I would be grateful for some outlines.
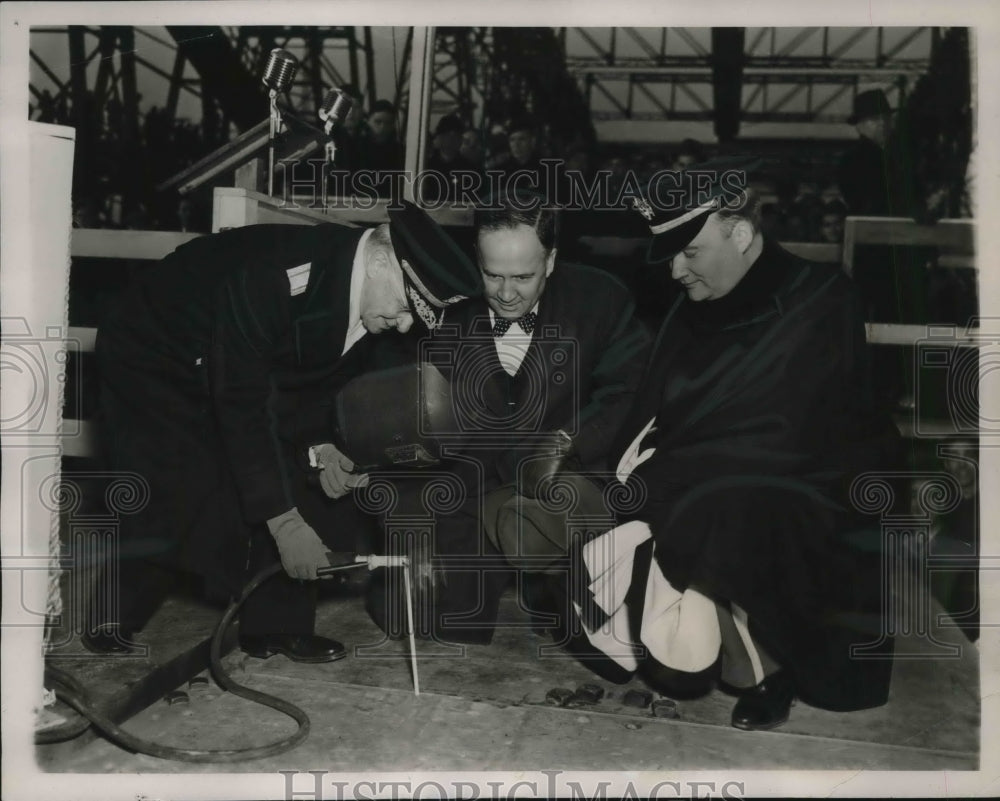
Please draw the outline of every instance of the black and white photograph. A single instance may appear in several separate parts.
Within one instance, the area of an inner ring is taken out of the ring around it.
[[[793,4],[679,3],[209,2],[5,3],[0,8],[0,445],[2,449],[2,777],[4,798],[182,799],[944,797],[996,796],[998,704],[995,474],[1000,318],[991,266],[998,178],[1000,16],[986,2]]]

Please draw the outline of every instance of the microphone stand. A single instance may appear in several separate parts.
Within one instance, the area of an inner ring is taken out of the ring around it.
[[[268,195],[273,198],[274,192],[275,150],[275,142],[277,135],[280,131],[282,123],[280,113],[277,106],[277,90],[273,88],[269,90],[269,104],[270,108],[269,121],[269,128],[268,151],[269,158],[268,171]]]
[[[322,172],[322,203],[324,211],[327,209],[328,199],[328,187],[329,167],[333,165],[336,153],[336,146],[332,135],[332,126],[327,125],[331,130],[327,131],[328,137],[324,150],[324,162]]]

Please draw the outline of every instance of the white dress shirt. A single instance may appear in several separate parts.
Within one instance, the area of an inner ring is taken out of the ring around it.
[[[500,363],[504,370],[511,376],[515,376],[524,359],[532,340],[533,334],[525,332],[518,323],[514,323],[502,336],[494,337],[494,341]],[[496,322],[496,316],[493,310],[489,309],[491,326]],[[530,311],[537,314],[538,305],[537,301]]]
[[[347,333],[341,355],[346,354],[349,349],[367,333],[363,325],[360,314],[360,305],[365,276],[365,263],[364,256],[366,244],[371,234],[373,229],[368,229],[361,237],[355,252],[351,276],[349,313]]]

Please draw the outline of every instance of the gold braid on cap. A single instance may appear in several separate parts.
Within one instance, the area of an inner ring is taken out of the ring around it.
[[[461,295],[455,295],[445,300],[440,300],[428,289],[407,260],[403,259],[399,261],[401,269],[412,284],[421,294],[425,300],[436,307],[441,308],[467,298],[467,296]]]
[[[673,229],[691,220],[705,212],[716,208],[718,204],[718,199],[714,199],[675,218],[663,223],[649,226],[652,234],[656,235]]]
[[[440,322],[436,313],[412,284],[407,283],[407,294],[412,307],[416,313],[425,324],[429,330],[434,330]]]

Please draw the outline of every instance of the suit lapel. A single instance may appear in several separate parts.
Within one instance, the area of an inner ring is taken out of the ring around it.
[[[329,225],[315,226],[317,239],[312,251],[313,257],[306,291],[293,299],[292,313],[294,318],[296,358],[302,366],[327,365],[339,355],[346,337],[349,322],[350,294],[353,263],[359,240],[364,231]]]
[[[526,403],[539,407],[537,394],[541,391],[541,400],[544,401],[552,390],[552,383],[550,379],[551,353],[562,337],[561,323],[557,318],[557,284],[551,278],[539,302],[535,328],[523,361],[517,375],[521,380],[517,381],[517,409],[524,410]],[[542,386],[538,387],[530,378],[531,372],[542,377]],[[553,329],[558,332],[555,339],[545,333]],[[544,413],[545,409],[539,408],[539,413]],[[542,406],[549,405],[543,402]]]

